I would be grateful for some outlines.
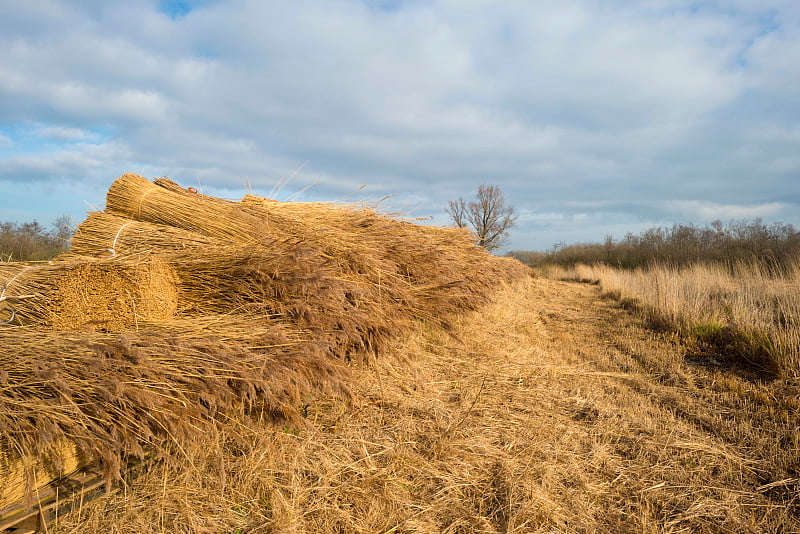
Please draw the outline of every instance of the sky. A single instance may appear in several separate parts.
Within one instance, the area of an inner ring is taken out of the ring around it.
[[[165,176],[209,194],[236,199],[248,192],[281,200],[382,201],[384,209],[445,226],[447,200],[473,197],[479,184],[496,184],[520,214],[506,250],[545,250],[557,243],[595,242],[656,226],[756,218],[800,225],[800,3],[795,0],[296,0],[166,1],[146,0],[0,0],[0,221],[38,221],[46,225],[65,213],[80,223],[87,210],[102,209],[107,186],[126,171],[152,178]]]

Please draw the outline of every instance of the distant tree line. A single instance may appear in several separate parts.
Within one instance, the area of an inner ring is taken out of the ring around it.
[[[761,219],[732,221],[724,224],[718,220],[703,228],[690,224],[677,224],[667,228],[657,227],[646,230],[637,235],[630,233],[618,241],[608,235],[603,243],[581,243],[570,245],[556,244],[548,252],[534,252],[516,251],[508,254],[530,265],[555,264],[563,266],[571,266],[577,263],[605,263],[617,267],[631,269],[657,263],[681,266],[702,262],[732,264],[738,261],[758,260],[774,266],[787,266],[800,260],[800,233],[793,225],[781,223],[765,224]]]
[[[17,261],[37,261],[50,259],[65,251],[69,248],[69,241],[73,232],[70,222],[70,218],[66,216],[58,217],[51,230],[35,221],[21,224],[10,222],[0,222],[0,262]]]

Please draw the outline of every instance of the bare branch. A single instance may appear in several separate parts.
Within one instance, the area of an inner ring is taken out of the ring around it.
[[[481,184],[478,188],[476,200],[466,203],[461,197],[456,201],[450,201],[446,211],[458,227],[472,226],[478,238],[478,244],[490,251],[496,250],[506,244],[509,230],[514,224],[519,215],[512,206],[507,206],[502,192],[498,186]]]
[[[467,226],[466,214],[467,208],[466,204],[463,198],[460,197],[457,201],[449,201],[446,211],[457,227],[462,228]]]

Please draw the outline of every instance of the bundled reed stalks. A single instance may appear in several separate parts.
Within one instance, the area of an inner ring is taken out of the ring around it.
[[[187,254],[198,254],[206,252],[210,255],[223,250],[230,250],[232,245],[229,241],[210,237],[201,234],[162,224],[145,223],[105,212],[90,212],[87,217],[79,226],[71,241],[70,251],[75,254],[92,257],[100,257],[109,255],[142,254],[152,253],[167,261],[179,259]]]
[[[408,317],[401,312],[400,304],[382,295],[382,289],[361,279],[347,279],[338,277],[325,268],[315,269],[301,263],[296,264],[294,272],[279,269],[294,256],[271,256],[255,253],[222,256],[216,259],[193,259],[179,266],[179,272],[190,271],[193,278],[182,287],[186,300],[188,313],[203,314],[216,310],[220,311],[278,317],[301,328],[310,330],[319,341],[326,343],[329,353],[341,357],[376,355],[383,349],[393,335],[405,326]]]
[[[232,244],[271,247],[278,240],[289,238],[301,240],[306,245],[333,259],[340,271],[361,274],[383,272],[385,277],[396,271],[394,267],[378,256],[365,244],[348,240],[346,235],[325,226],[310,226],[303,219],[279,213],[269,213],[234,202],[194,193],[182,191],[169,180],[161,179],[157,185],[137,175],[125,174],[112,184],[106,198],[107,212],[134,220],[166,225],[225,240]]]
[[[385,278],[400,278],[412,287],[412,292],[417,302],[417,311],[431,321],[451,313],[475,308],[483,304],[501,281],[508,282],[527,275],[529,271],[518,262],[495,257],[476,245],[474,236],[465,229],[424,226],[382,215],[367,205],[312,202],[306,203],[277,202],[247,194],[241,201],[253,213],[266,219],[273,218],[302,220],[305,225],[325,234],[325,240],[343,243],[344,248],[358,243],[360,255],[364,249],[371,255],[380,257],[385,263],[380,274]],[[336,240],[329,238],[331,233],[336,235]],[[375,273],[363,272],[368,276]]]
[[[194,316],[217,313],[278,315],[301,328],[313,330],[317,337],[327,342],[331,353],[341,356],[354,352],[375,353],[404,325],[408,314],[401,313],[411,297],[407,285],[392,286],[390,279],[381,285],[371,284],[365,277],[341,274],[333,260],[294,237],[272,238],[269,246],[257,245],[245,246],[164,225],[134,221],[104,213],[91,213],[73,238],[73,251],[83,254],[101,254],[111,248],[120,253],[158,252],[160,257],[174,268],[178,276],[181,298],[180,307],[183,314]]]
[[[120,330],[135,324],[141,328],[125,334],[87,333],[64,334],[21,326],[0,328],[0,448],[19,458],[52,458],[53,466],[64,465],[63,443],[70,443],[80,456],[101,461],[109,477],[116,476],[127,458],[143,456],[148,448],[165,452],[190,448],[196,433],[222,426],[234,429],[242,416],[255,413],[273,419],[295,418],[303,395],[323,389],[346,397],[348,371],[340,359],[379,352],[416,317],[447,325],[447,314],[482,305],[499,283],[523,276],[528,270],[517,262],[493,257],[474,245],[472,236],[457,230],[425,227],[384,216],[365,206],[223,200],[187,191],[166,178],[154,182],[126,173],[108,189],[106,213],[91,213],[72,240],[72,255],[43,265],[0,265],[0,283],[4,284],[6,302],[13,303],[16,323],[43,325],[62,330]]]
[[[521,264],[496,258],[474,244],[474,237],[462,230],[422,226],[384,216],[365,206],[318,203],[285,203],[269,201],[249,195],[239,203],[187,192],[168,179],[159,179],[155,185],[140,176],[125,174],[113,184],[107,197],[107,211],[140,221],[171,226],[243,246],[281,251],[296,250],[300,247],[314,255],[330,259],[329,266],[335,274],[351,283],[358,279],[363,287],[370,285],[378,287],[382,307],[397,302],[407,317],[420,317],[445,325],[447,314],[477,307],[486,301],[499,282],[515,280],[528,272]]]
[[[22,326],[0,330],[0,343],[5,347],[0,356],[0,448],[8,458],[48,458],[53,465],[60,468],[76,454],[101,462],[109,477],[116,477],[127,458],[143,457],[148,449],[166,452],[190,449],[197,434],[222,424],[234,433],[239,419],[247,414],[280,420],[300,421],[299,409],[303,395],[319,390],[347,396],[347,368],[325,355],[315,342],[302,339],[302,334],[275,323],[260,326],[219,317],[216,322],[170,323],[157,329],[127,335],[50,333]],[[65,450],[64,443],[74,444],[74,450]],[[226,333],[215,334],[215,325]]]
[[[51,262],[34,264],[0,263],[0,307],[5,309],[5,322],[23,325],[43,325],[60,330],[115,330],[134,326],[143,321],[168,319],[174,315],[178,304],[175,272],[159,258],[147,256],[107,259],[83,258],[70,255],[63,255]]]
[[[167,225],[241,244],[253,244],[258,242],[258,238],[268,235],[269,223],[244,212],[236,202],[230,202],[197,194],[182,193],[159,186],[140,176],[128,173],[122,176],[111,185],[106,198],[107,211],[130,219]]]

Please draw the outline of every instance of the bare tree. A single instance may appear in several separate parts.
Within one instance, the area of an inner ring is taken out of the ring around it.
[[[457,227],[462,228],[467,226],[467,222],[466,218],[467,214],[467,205],[463,198],[460,198],[455,201],[448,201],[448,207],[446,211]]]
[[[455,201],[449,201],[446,211],[457,227],[466,227],[469,223],[478,238],[478,244],[490,251],[496,250],[507,243],[508,231],[514,224],[518,217],[516,210],[512,206],[506,205],[503,193],[498,186],[481,184],[478,188],[476,200],[466,203],[462,197]]]
[[[74,233],[71,216],[63,215],[54,220],[53,227],[55,231],[55,236],[62,244],[64,248],[68,248],[70,240]]]

